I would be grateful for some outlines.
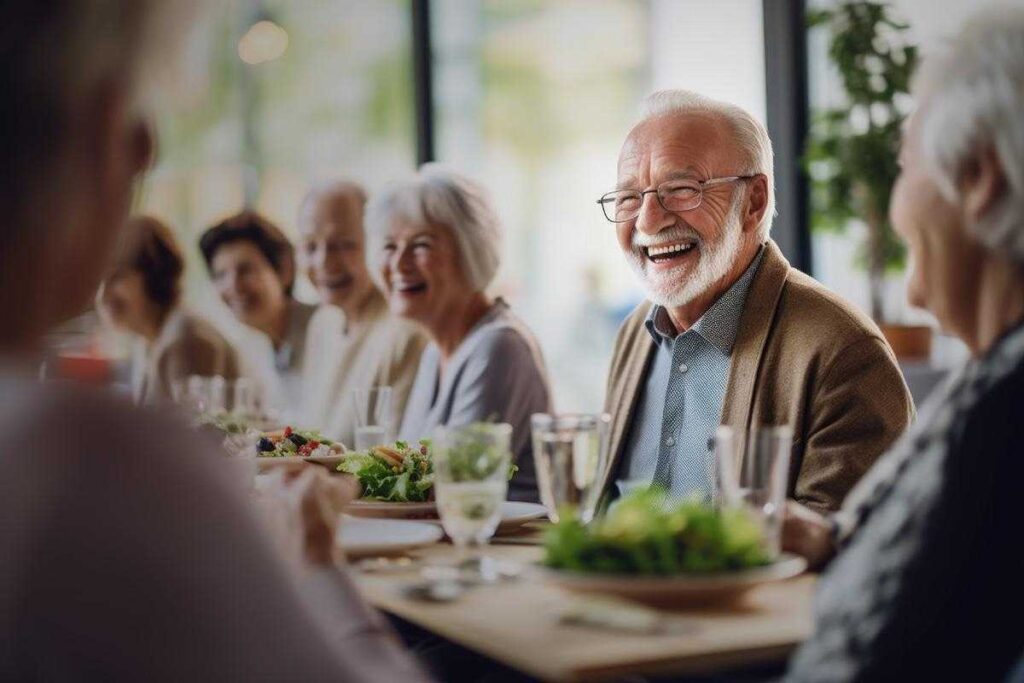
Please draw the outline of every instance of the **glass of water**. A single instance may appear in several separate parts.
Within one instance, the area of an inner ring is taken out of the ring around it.
[[[378,386],[367,389],[358,389],[353,392],[353,397],[356,419],[355,440],[354,449],[361,452],[374,446],[385,445],[389,443],[393,419],[392,396],[392,388],[388,386]]]
[[[741,452],[734,430],[727,426],[720,426],[716,433],[715,442],[716,466],[716,497],[719,505],[746,508],[761,525],[766,553],[774,559],[781,552],[781,533],[784,507],[788,488],[790,455],[792,442],[792,429],[787,426],[759,427],[751,430],[745,452]]]
[[[555,415],[538,413],[531,417],[534,461],[540,495],[552,522],[559,522],[560,511],[572,508],[577,518],[585,524],[593,519],[601,495],[600,482],[608,462],[608,441],[610,418],[607,414],[571,414]]]
[[[511,440],[512,428],[509,424],[479,423],[461,427],[439,428],[435,431],[433,444],[434,488],[440,519],[446,533],[457,547],[485,546],[495,532],[501,520],[502,504],[506,498],[511,454]]]

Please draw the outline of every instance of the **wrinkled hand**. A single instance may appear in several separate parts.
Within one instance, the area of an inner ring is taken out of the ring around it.
[[[306,565],[320,566],[343,563],[343,555],[336,551],[335,538],[343,509],[359,492],[358,484],[352,476],[332,476],[319,466],[303,465],[298,467],[275,468],[261,487],[260,498],[272,518],[273,525],[286,552],[293,557],[299,556]]]
[[[790,499],[785,506],[782,533],[782,549],[803,556],[811,569],[818,569],[828,562],[835,553],[835,549],[832,537],[832,527],[826,517]]]

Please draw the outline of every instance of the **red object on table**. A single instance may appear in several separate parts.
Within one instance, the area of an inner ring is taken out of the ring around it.
[[[110,381],[112,374],[112,364],[109,358],[90,354],[80,354],[64,353],[57,357],[55,374],[59,377],[91,384],[103,384]]]

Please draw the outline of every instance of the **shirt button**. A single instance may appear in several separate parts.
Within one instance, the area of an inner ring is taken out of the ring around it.
[[[678,371],[681,373],[686,373],[688,369],[688,366],[684,363],[683,363],[678,366]]]
[[[675,442],[674,438],[670,436],[665,441],[665,445],[669,447],[670,447],[674,446]]]

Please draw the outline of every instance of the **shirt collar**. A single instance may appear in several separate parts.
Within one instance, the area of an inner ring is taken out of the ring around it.
[[[739,324],[747,293],[763,257],[764,249],[763,244],[749,266],[739,278],[701,317],[685,334],[692,333],[699,335],[726,355],[730,354],[737,335]],[[654,305],[645,320],[645,325],[656,344],[673,341],[677,336],[674,332],[666,310],[663,306]]]

